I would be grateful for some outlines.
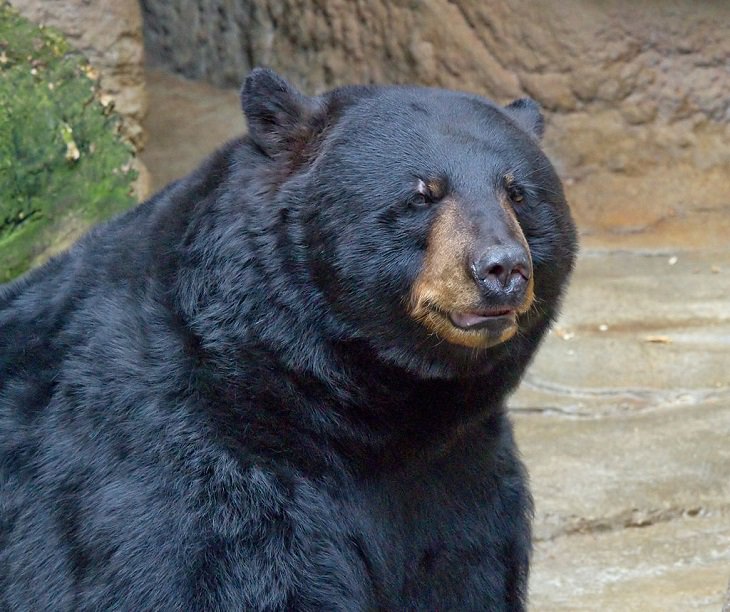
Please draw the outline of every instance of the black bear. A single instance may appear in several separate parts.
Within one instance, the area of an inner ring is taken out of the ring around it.
[[[193,173],[130,212],[92,231],[68,252],[0,290],[0,609],[16,610],[521,610],[525,608],[530,545],[531,500],[504,405],[557,312],[576,249],[575,231],[558,177],[539,146],[543,120],[534,101],[519,100],[503,108],[472,94],[407,86],[347,86],[317,97],[305,96],[271,71],[257,68],[246,80],[241,96],[250,133],[224,146]]]

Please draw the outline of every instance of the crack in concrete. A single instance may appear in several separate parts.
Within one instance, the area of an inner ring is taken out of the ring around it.
[[[510,411],[517,414],[529,414],[556,415],[577,418],[594,418],[596,413],[583,411],[579,407],[569,406],[545,405],[539,406],[521,406],[509,407]]]
[[[528,374],[521,384],[528,388],[542,392],[569,398],[590,400],[603,399],[610,400],[614,403],[625,402],[636,402],[637,408],[650,409],[660,409],[667,406],[688,405],[726,401],[730,401],[730,388],[697,388],[693,389],[679,388],[668,390],[620,387],[612,388],[578,388],[551,382],[542,381],[533,377]],[[545,411],[569,414],[573,416],[580,415],[580,411],[567,410],[548,405]],[[528,408],[525,412],[540,412],[539,408]],[[616,405],[617,412],[622,408]]]
[[[648,333],[666,331],[693,330],[701,328],[725,327],[730,321],[730,316],[719,315],[711,317],[702,316],[669,318],[659,320],[631,319],[610,323],[610,334],[627,334],[636,335],[638,340]],[[600,332],[596,331],[596,323],[582,323],[569,326],[569,331],[577,334],[573,340],[578,339],[578,335],[583,336],[593,335],[597,337]]]
[[[536,543],[553,541],[558,538],[576,535],[599,534],[619,531],[623,529],[643,528],[684,518],[706,517],[715,514],[724,514],[730,511],[730,505],[714,508],[710,508],[698,505],[689,507],[676,507],[648,509],[634,509],[626,510],[612,516],[597,518],[578,518],[573,520],[565,518],[546,536],[537,536],[533,539]],[[549,526],[544,524],[542,526],[546,528]]]

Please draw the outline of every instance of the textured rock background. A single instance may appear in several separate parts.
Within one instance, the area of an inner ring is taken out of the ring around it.
[[[557,160],[585,237],[597,234],[618,244],[644,246],[659,243],[695,244],[723,240],[730,227],[730,3],[720,1],[540,0],[361,0],[182,0],[172,3],[142,0],[147,51],[152,61],[193,78],[205,79],[222,86],[236,86],[254,65],[269,65],[315,93],[346,82],[413,82],[474,91],[504,102],[524,94],[536,98],[549,113],[546,147]]]

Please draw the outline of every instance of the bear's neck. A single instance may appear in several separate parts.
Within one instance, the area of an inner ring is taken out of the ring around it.
[[[198,363],[195,379],[205,381],[206,387],[198,389],[199,397],[205,398],[206,413],[222,436],[230,442],[233,454],[244,450],[259,456],[287,457],[297,465],[307,465],[312,472],[324,470],[334,460],[343,461],[357,469],[371,470],[379,466],[386,470],[413,457],[430,456],[444,452],[470,431],[485,426],[496,434],[504,424],[504,400],[522,372],[507,360],[498,362],[489,374],[474,378],[422,379],[400,368],[377,360],[367,346],[360,342],[345,342],[329,348],[330,356],[326,367],[303,356],[300,364],[293,368],[293,358],[271,350],[269,343],[253,340],[237,357],[214,355]],[[329,446],[323,452],[313,441],[327,439]],[[259,432],[252,441],[250,431]]]

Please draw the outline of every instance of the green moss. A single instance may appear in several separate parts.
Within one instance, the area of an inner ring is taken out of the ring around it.
[[[49,28],[39,27],[22,18],[5,3],[0,0],[0,282],[9,280],[58,250],[88,227],[133,205],[132,184],[137,174],[130,170],[134,151],[118,136],[118,117],[100,102],[98,85],[93,70],[81,55],[72,51],[62,36]]]

